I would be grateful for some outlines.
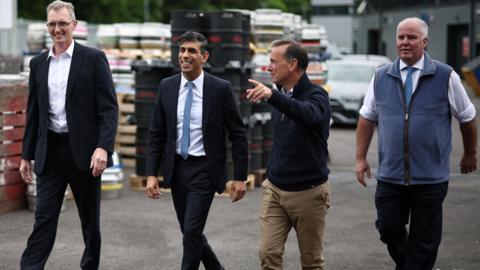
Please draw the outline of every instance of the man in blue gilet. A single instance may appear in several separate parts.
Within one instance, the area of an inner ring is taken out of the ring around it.
[[[356,173],[358,182],[366,187],[364,175],[371,177],[370,169],[366,156],[376,123],[378,127],[378,153],[379,165],[375,176],[378,180],[375,198],[377,213],[376,226],[380,234],[380,240],[387,245],[389,253],[399,270],[432,269],[435,263],[442,232],[442,204],[447,192],[450,175],[449,167],[451,148],[451,115],[459,121],[464,147],[464,151],[460,165],[462,173],[468,173],[476,170],[477,131],[475,121],[475,108],[469,99],[457,73],[450,66],[431,59],[425,51],[428,41],[428,26],[419,18],[406,18],[398,24],[396,37],[398,57],[394,63],[381,67],[376,71],[364,100],[357,129]],[[410,223],[408,231],[405,226]]]

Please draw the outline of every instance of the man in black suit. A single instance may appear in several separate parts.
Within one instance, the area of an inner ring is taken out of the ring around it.
[[[181,73],[165,79],[161,81],[150,125],[146,165],[147,181],[146,192],[148,197],[156,199],[160,194],[157,175],[161,163],[165,185],[171,186],[174,206],[183,236],[183,254],[181,270],[198,269],[201,260],[207,270],[224,269],[209,245],[203,231],[215,191],[221,193],[225,190],[226,182],[225,166],[226,154],[225,138],[227,129],[231,143],[234,166],[234,180],[229,194],[234,202],[242,198],[245,192],[245,181],[247,176],[248,146],[245,127],[235,103],[230,83],[215,77],[203,71],[203,65],[207,60],[209,55],[206,50],[207,42],[204,36],[198,33],[188,31],[179,38],[179,61]]]
[[[22,269],[43,269],[54,244],[60,210],[67,184],[71,186],[80,217],[85,248],[81,261],[81,269],[98,269],[101,243],[99,218],[100,214],[100,182],[101,174],[106,167],[112,165],[112,155],[118,115],[118,109],[111,74],[106,57],[102,52],[81,45],[73,41],[72,34],[77,24],[72,3],[54,1],[47,8],[47,27],[54,44],[52,48],[31,60],[29,84],[30,90],[27,108],[27,120],[24,137],[20,170],[22,177],[27,184],[32,182],[32,169],[31,160],[35,161],[33,170],[37,176],[37,204],[35,216],[35,223],[20,262]]]

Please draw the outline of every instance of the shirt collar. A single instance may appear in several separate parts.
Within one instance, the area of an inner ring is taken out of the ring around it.
[[[197,89],[202,89],[204,80],[204,74],[203,69],[201,73],[195,80],[192,81],[194,85]],[[188,82],[188,78],[187,80],[182,73],[180,86],[183,88],[185,87],[187,82]]]
[[[293,92],[293,88],[289,89],[287,89],[284,87],[282,87],[282,91],[287,94],[290,92]]]
[[[419,70],[423,70],[424,68],[424,60],[425,56],[423,54],[421,58],[421,59],[416,62],[413,66],[415,69]],[[399,64],[400,70],[404,70],[405,67],[408,66],[407,64],[400,59],[400,63]]]
[[[73,40],[72,42],[65,52],[70,58],[73,56],[74,46],[75,42]],[[51,57],[55,58],[55,53],[54,55],[53,49],[54,45],[52,45],[51,49],[50,47],[49,53],[47,59],[50,59]]]

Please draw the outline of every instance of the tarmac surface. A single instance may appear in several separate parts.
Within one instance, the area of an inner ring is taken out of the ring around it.
[[[395,269],[385,247],[381,242],[374,226],[376,215],[374,203],[375,180],[370,180],[367,188],[361,187],[356,181],[354,172],[355,132],[354,128],[332,127],[328,148],[332,154],[330,181],[332,190],[330,210],[328,214],[324,241],[327,269]],[[127,176],[121,198],[104,200],[101,206],[102,246],[101,269],[133,269],[137,270],[156,269],[166,270],[179,269],[182,251],[181,236],[172,203],[171,194],[165,193],[157,200],[147,199],[144,193],[130,190]],[[453,121],[453,149],[451,159],[452,176],[447,197],[444,204],[444,220],[443,237],[435,269],[447,270],[480,270],[480,168],[473,174],[461,175],[458,168],[463,148],[457,123]],[[258,246],[258,210],[262,192],[262,188],[255,188],[236,204],[224,197],[215,197],[205,231],[208,240],[227,270],[248,270],[259,269]],[[80,258],[84,248],[77,211],[73,201],[67,201],[67,209],[61,213],[56,242],[45,269],[79,269]],[[19,260],[33,226],[34,214],[27,209],[0,215],[0,270],[19,269]],[[292,230],[287,241],[284,258],[284,270],[301,270],[298,248],[294,231]],[[369,158],[372,167],[376,167],[376,142],[374,138],[369,153]],[[473,98],[477,111],[477,127],[479,124],[480,98]]]

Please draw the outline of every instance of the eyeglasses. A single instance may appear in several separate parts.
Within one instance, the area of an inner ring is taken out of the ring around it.
[[[73,21],[73,20],[69,22],[59,21],[61,22],[47,22],[46,25],[49,29],[55,29],[57,25],[60,28],[64,28],[71,24]]]

